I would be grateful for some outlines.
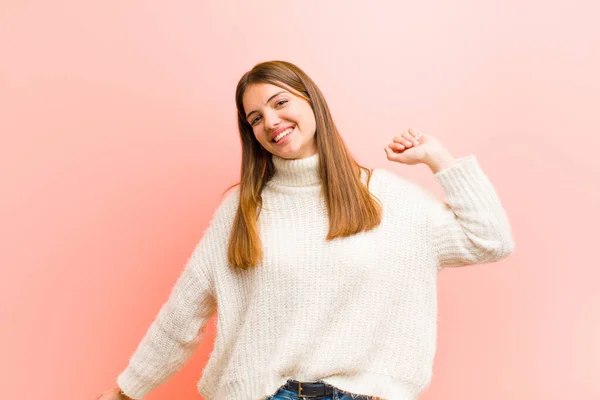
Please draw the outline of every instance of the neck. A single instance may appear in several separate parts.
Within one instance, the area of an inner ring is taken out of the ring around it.
[[[275,172],[271,180],[273,184],[281,186],[290,186],[294,187],[313,186],[320,184],[319,167],[319,157],[317,152],[316,154],[305,158],[297,159],[286,159],[272,154],[273,163],[275,167]]]

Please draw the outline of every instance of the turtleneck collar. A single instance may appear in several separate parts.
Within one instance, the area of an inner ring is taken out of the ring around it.
[[[295,187],[314,186],[320,184],[319,169],[319,156],[317,152],[316,154],[305,158],[289,160],[272,154],[272,158],[275,169],[275,173],[269,182],[274,185]]]

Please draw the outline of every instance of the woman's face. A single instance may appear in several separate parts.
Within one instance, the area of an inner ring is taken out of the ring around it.
[[[266,150],[273,154],[286,159],[296,159],[305,158],[313,155],[317,152],[315,140],[316,124],[314,113],[308,101],[290,91],[268,83],[255,83],[247,86],[242,98],[243,107],[246,113],[246,119],[252,127],[255,137]]]

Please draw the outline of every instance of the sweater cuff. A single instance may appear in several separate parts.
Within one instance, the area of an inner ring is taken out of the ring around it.
[[[456,161],[452,166],[445,168],[439,171],[434,175],[443,187],[446,193],[451,196],[460,194],[461,187],[462,188],[470,186],[472,182],[487,182],[488,180],[484,174],[474,154],[457,159]]]
[[[135,374],[131,368],[127,368],[118,376],[117,380],[117,384],[124,394],[132,399],[137,400],[141,400],[152,390],[152,386],[139,379]]]

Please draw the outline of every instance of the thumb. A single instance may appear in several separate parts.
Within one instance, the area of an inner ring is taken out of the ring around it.
[[[402,153],[396,153],[391,149],[389,147],[385,147],[386,157],[387,155],[388,160],[396,162],[402,162]]]

